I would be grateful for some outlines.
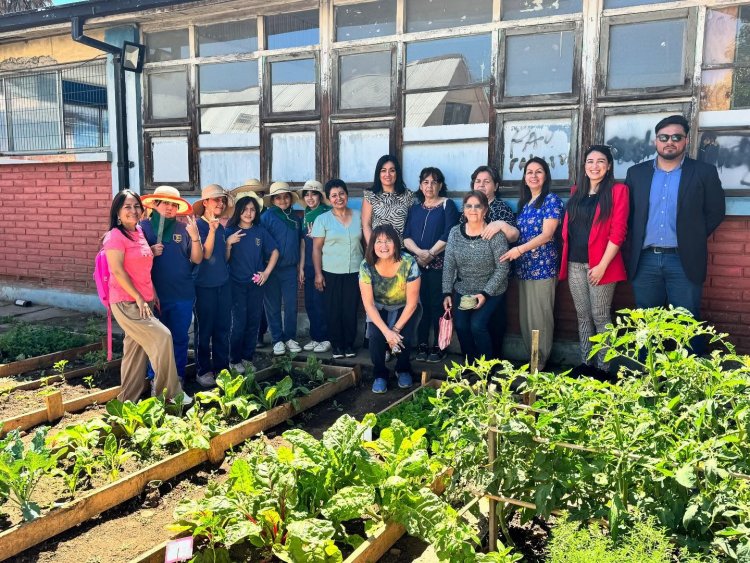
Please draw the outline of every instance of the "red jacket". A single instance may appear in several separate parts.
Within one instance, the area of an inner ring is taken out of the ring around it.
[[[626,238],[629,210],[629,188],[625,184],[615,183],[612,188],[612,207],[610,215],[605,221],[599,222],[600,206],[597,205],[590,233],[588,246],[589,254],[589,267],[593,267],[600,263],[610,240],[621,248]],[[623,281],[627,278],[622,252],[618,252],[607,268],[601,280],[600,285]],[[563,221],[562,232],[563,244],[561,266],[559,280],[567,279],[568,269],[568,216],[567,211]],[[575,191],[576,187],[571,187],[571,196]]]

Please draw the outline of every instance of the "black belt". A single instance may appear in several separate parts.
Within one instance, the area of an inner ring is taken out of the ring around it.
[[[655,254],[677,254],[677,247],[665,247],[649,246],[643,250],[651,252]]]

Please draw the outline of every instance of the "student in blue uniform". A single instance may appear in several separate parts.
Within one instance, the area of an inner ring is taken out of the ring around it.
[[[193,268],[203,260],[203,250],[196,221],[191,215],[193,207],[185,200],[181,198],[178,190],[170,186],[158,186],[153,193],[142,197],[144,207],[152,209],[150,218],[143,220],[140,224],[147,241],[155,257],[151,273],[159,304],[156,314],[157,318],[171,331],[177,372],[181,384],[184,380],[188,354],[189,328],[192,321],[195,293],[193,278]],[[178,221],[176,216],[187,216],[185,223]],[[153,372],[149,364],[149,378],[153,378]],[[161,240],[157,240],[161,229]]]
[[[263,201],[252,191],[240,191],[241,187],[232,191],[236,203],[234,212],[227,225],[226,232],[226,258],[229,265],[232,288],[232,328],[231,337],[230,368],[239,373],[244,373],[246,368],[254,368],[252,362],[257,343],[258,333],[263,310],[264,286],[275,267],[279,257],[279,252],[275,241],[268,231],[260,224]],[[265,256],[270,256],[266,264]]]
[[[278,245],[280,256],[277,264],[266,285],[264,301],[267,318],[274,344],[273,349],[274,355],[283,355],[287,350],[294,353],[300,352],[301,348],[296,340],[297,322],[297,303],[298,269],[304,244],[301,219],[294,214],[292,208],[293,204],[298,202],[298,196],[286,182],[274,182],[270,187],[269,194],[263,198],[268,209],[261,217],[261,223],[271,234]],[[284,315],[282,321],[282,302]]]
[[[231,289],[226,258],[225,230],[219,219],[230,216],[233,209],[233,199],[220,185],[211,184],[202,189],[201,200],[194,203],[194,212],[200,218],[197,223],[204,250],[204,259],[196,269],[194,279],[196,294],[196,336],[197,382],[204,387],[215,386],[215,375],[229,366],[229,344],[231,321]]]
[[[313,245],[312,228],[317,217],[332,209],[325,195],[323,185],[315,180],[308,180],[300,191],[300,196],[306,204],[304,214],[303,229],[305,249],[299,266],[300,284],[304,286],[305,309],[309,320],[310,341],[303,346],[304,350],[319,353],[328,352],[331,348],[331,344],[328,339],[323,294],[315,288],[315,270],[312,257]]]

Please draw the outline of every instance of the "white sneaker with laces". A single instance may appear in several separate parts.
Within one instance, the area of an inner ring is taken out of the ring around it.
[[[287,349],[291,352],[294,353],[299,353],[302,349],[299,344],[299,343],[292,339],[289,339],[285,344]]]
[[[273,353],[274,355],[279,356],[284,355],[286,351],[286,347],[284,343],[285,342],[279,342],[275,343],[273,347]]]
[[[318,353],[324,353],[330,351],[331,347],[331,343],[328,341],[321,341],[323,342],[316,343],[318,344],[314,347],[313,352]]]
[[[317,341],[311,340],[303,346],[303,350],[308,351],[314,351],[314,350],[319,344]]]
[[[201,387],[207,388],[214,387],[216,384],[215,378],[213,372],[206,372],[206,373],[196,376],[196,380]]]
[[[235,364],[231,363],[229,365],[230,369],[235,372],[239,374],[244,374],[245,370],[245,366],[244,366],[243,362],[240,362]]]

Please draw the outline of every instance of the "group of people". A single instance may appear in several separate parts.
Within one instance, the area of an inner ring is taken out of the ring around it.
[[[438,167],[423,168],[416,193],[407,188],[397,157],[385,154],[376,164],[372,186],[365,190],[360,212],[350,207],[347,184],[334,178],[324,185],[311,179],[297,192],[284,182],[271,183],[267,194],[258,179],[227,192],[219,185],[207,185],[192,209],[174,188],[164,186],[142,198],[126,189],[114,198],[104,246],[112,274],[113,313],[126,335],[122,368],[123,388],[121,399],[137,399],[144,390],[148,359],[155,392],[172,398],[180,393],[187,357],[188,330],[195,311],[197,382],[207,388],[215,383],[214,375],[226,367],[241,372],[251,364],[266,319],[276,355],[302,351],[297,339],[297,290],[302,285],[311,333],[305,351],[332,352],[333,358],[354,357],[359,303],[367,314],[366,333],[374,374],[373,392],[386,392],[390,372],[386,362],[395,355],[395,379],[400,388],[412,386],[410,352],[414,349],[417,361],[438,362],[445,356],[438,344],[440,318],[451,314],[463,355],[469,359],[501,357],[507,314],[506,294],[510,275],[517,277],[519,322],[526,352],[530,354],[532,330],[539,330],[539,368],[543,370],[552,349],[556,281],[567,279],[577,314],[582,365],[595,371],[608,369],[603,355],[590,359],[590,337],[609,324],[616,283],[630,278],[637,307],[681,306],[698,318],[707,260],[707,239],[724,218],[724,193],[715,167],[686,157],[690,124],[680,114],[663,119],[655,126],[657,158],[630,167],[625,184],[614,181],[614,156],[607,145],[593,145],[584,151],[581,170],[566,205],[551,189],[551,172],[546,160],[533,156],[524,163],[516,214],[499,196],[500,176],[493,166],[479,166],[472,175],[460,211],[448,196],[445,177]],[[304,200],[304,213],[300,216],[291,208]]]

